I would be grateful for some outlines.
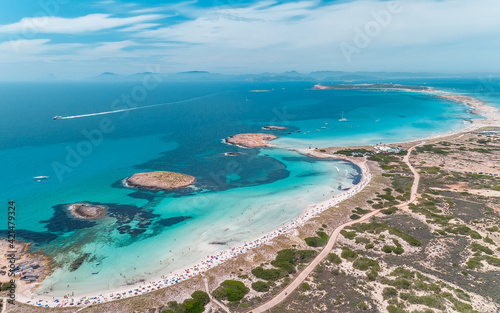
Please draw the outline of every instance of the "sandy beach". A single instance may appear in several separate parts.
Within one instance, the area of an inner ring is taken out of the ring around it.
[[[206,257],[200,261],[174,273],[162,275],[158,274],[158,279],[133,286],[127,286],[113,292],[93,295],[77,295],[57,298],[36,295],[28,290],[19,291],[17,300],[26,303],[39,306],[61,307],[74,306],[80,306],[101,303],[138,295],[169,286],[173,285],[205,272],[209,269],[221,264],[225,261],[268,242],[280,235],[288,232],[304,224],[313,217],[362,191],[371,182],[371,174],[364,158],[334,157],[338,159],[344,159],[358,166],[361,172],[361,181],[349,189],[323,202],[309,205],[301,214],[283,226],[273,230],[253,240],[244,243],[236,247]],[[440,138],[476,130],[483,127],[500,125],[500,111],[478,99],[467,96],[456,95],[437,90],[427,90],[423,91],[408,90],[414,92],[419,92],[431,95],[470,106],[477,114],[486,118],[471,120],[469,125],[458,131],[439,134],[432,137],[412,141],[424,141],[433,138]],[[298,153],[317,158],[331,158],[334,156],[312,149],[297,150]]]

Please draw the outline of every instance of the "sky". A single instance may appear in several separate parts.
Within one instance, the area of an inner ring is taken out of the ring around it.
[[[347,71],[427,72],[450,73],[500,73],[500,0],[402,0],[398,1],[364,0],[323,1],[317,0],[278,1],[268,0],[159,1],[155,0],[130,1],[108,0],[93,1],[57,0],[32,0],[14,1],[0,0],[0,80],[78,79],[110,72],[126,75],[153,70],[168,73],[197,70],[228,74],[261,73],[265,72],[278,73],[293,70],[305,73],[328,70]]]

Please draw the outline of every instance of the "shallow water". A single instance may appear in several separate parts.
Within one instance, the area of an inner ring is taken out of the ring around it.
[[[1,175],[7,183],[2,189],[2,199],[15,199],[18,209],[18,237],[35,243],[33,248],[43,250],[62,267],[44,281],[39,291],[55,295],[67,294],[68,290],[80,293],[103,291],[178,270],[216,252],[252,239],[293,219],[309,204],[325,200],[358,181],[358,170],[348,162],[311,159],[281,148],[295,148],[367,144],[413,139],[464,127],[463,119],[471,117],[464,106],[413,93],[351,90],[325,91],[310,90],[314,83],[215,83],[165,84],[150,92],[140,106],[212,95],[198,100],[122,113],[54,121],[52,117],[109,111],[114,101],[135,88],[131,83],[55,83],[51,84],[5,84],[0,86],[2,101],[0,108],[0,145]],[[154,170],[178,171],[198,178],[194,187],[166,193],[124,188],[121,181],[134,173]],[[242,132],[267,132],[281,137],[274,142],[280,148],[246,149],[222,144],[221,139]],[[109,209],[106,219],[90,222],[72,219],[65,210],[68,204],[82,201],[103,204]],[[265,131],[260,128],[269,124],[287,126],[288,131]],[[72,262],[86,255],[86,260],[78,269],[72,270]],[[32,177],[46,174],[50,179],[37,182]],[[269,89],[268,93],[248,93],[253,89]],[[240,156],[225,156],[223,152],[242,152]],[[338,122],[343,110],[348,122]],[[110,126],[103,132],[102,122]],[[227,245],[214,244],[210,242],[223,242]],[[97,270],[99,275],[88,275]]]

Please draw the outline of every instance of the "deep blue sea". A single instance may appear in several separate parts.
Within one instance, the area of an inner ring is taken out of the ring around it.
[[[75,292],[105,291],[180,269],[216,252],[252,239],[293,219],[309,204],[323,201],[359,180],[358,169],[347,162],[317,160],[302,156],[289,149],[299,148],[384,143],[420,138],[465,127],[464,119],[473,118],[465,106],[417,93],[364,90],[310,90],[315,83],[301,82],[251,83],[163,83],[144,94],[137,94],[137,83],[50,82],[46,83],[0,83],[0,174],[2,178],[1,198],[6,208],[8,199],[17,203],[17,239],[33,242],[32,249],[42,251],[53,258],[59,267],[42,285],[38,291],[52,295],[66,294],[68,283]],[[125,188],[121,180],[138,172],[156,170],[181,172],[197,177],[196,186],[171,192],[156,192]],[[441,89],[475,96],[498,105],[499,81],[478,80],[401,80],[396,83],[434,86]],[[277,135],[276,148],[246,149],[224,144],[222,140],[232,135],[247,132],[264,132]],[[67,211],[68,204],[82,201],[104,205],[109,209],[106,218],[96,221],[83,221],[72,218]],[[54,116],[75,116],[171,102],[175,103],[110,114],[54,120]],[[260,128],[267,125],[287,126],[288,130],[268,131]],[[75,270],[71,268],[74,261],[84,256],[84,263]],[[239,156],[225,156],[224,152],[241,152]],[[47,180],[36,181],[33,176],[49,176]],[[338,122],[343,113],[348,122]],[[88,275],[97,270],[100,275]],[[6,225],[5,213],[1,222]],[[126,278],[119,273],[129,273]]]

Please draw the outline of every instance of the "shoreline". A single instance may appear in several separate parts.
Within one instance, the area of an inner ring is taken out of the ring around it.
[[[265,234],[255,239],[233,248],[223,250],[212,256],[207,256],[201,261],[170,274],[161,276],[159,280],[151,281],[147,284],[123,287],[112,293],[103,293],[99,297],[79,296],[78,299],[88,303],[79,304],[76,296],[72,302],[65,298],[65,304],[55,303],[52,297],[43,296],[34,294],[19,295],[17,300],[26,303],[33,305],[31,296],[37,299],[43,299],[43,303],[52,307],[59,306],[67,307],[71,303],[75,306],[83,306],[127,298],[176,284],[198,275],[236,256],[244,253],[296,228],[322,212],[353,196],[363,190],[371,180],[371,174],[366,164],[366,158],[358,158],[360,162],[356,159],[337,155],[322,153],[313,149],[295,149],[297,153],[319,158],[329,158],[351,162],[361,170],[361,179],[357,184],[331,198],[319,203],[309,205],[294,219],[288,223]],[[395,143],[410,143],[446,137],[474,131],[480,128],[500,125],[500,115],[499,110],[478,99],[466,96],[452,95],[442,98],[469,106],[480,115],[486,119],[472,119],[470,124],[459,130],[441,133],[428,137]],[[433,90],[409,90],[411,92],[418,92],[432,95],[439,92],[450,93],[445,91]],[[464,97],[475,100],[473,103],[466,102]],[[273,145],[269,147],[281,148]],[[223,143],[229,144],[223,139]]]

